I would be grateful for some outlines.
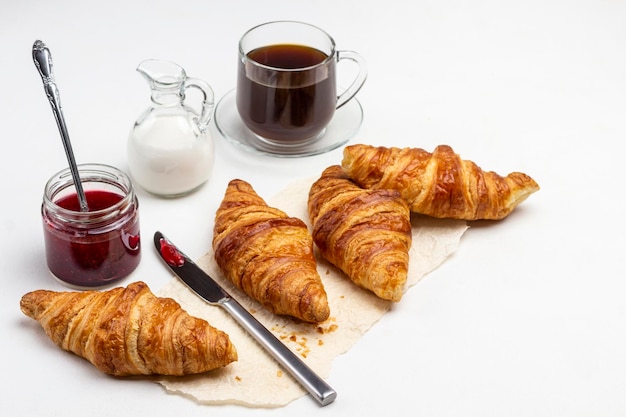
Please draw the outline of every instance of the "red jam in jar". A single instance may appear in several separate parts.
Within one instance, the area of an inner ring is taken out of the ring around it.
[[[50,271],[56,278],[73,287],[97,287],[111,284],[128,276],[137,266],[140,260],[140,243],[138,201],[128,176],[114,167],[100,164],[86,164],[77,166],[89,210],[81,212],[77,195],[69,168],[56,174],[46,184],[42,208],[42,214],[47,264]]]

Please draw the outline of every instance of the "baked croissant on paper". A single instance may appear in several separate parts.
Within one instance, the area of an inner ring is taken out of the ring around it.
[[[343,170],[357,183],[364,188],[398,190],[409,205],[411,211],[439,218],[449,218],[469,220],[500,220],[508,215],[531,194],[539,190],[538,184],[525,173],[513,172],[504,177],[490,171],[484,171],[471,161],[463,160],[448,145],[440,145],[431,153],[419,148],[374,147],[367,145],[353,145],[345,147],[342,162]]]
[[[234,179],[228,185],[223,200],[216,213],[214,229],[213,246],[216,262],[227,278],[248,295],[276,314],[290,316],[309,322],[321,322],[327,319],[330,313],[326,292],[318,272],[313,252],[312,238],[305,223],[301,219],[290,217],[279,209],[271,207],[256,193],[250,184],[242,180]]]
[[[410,212],[406,202],[402,199],[397,191],[387,190],[369,190],[363,189],[350,180],[339,165],[335,165],[324,170],[321,176],[311,187],[308,200],[308,209],[313,228],[313,239],[323,257],[343,271],[355,284],[371,291],[379,297],[388,300],[397,301],[401,299],[407,278],[409,258],[408,252],[412,242]]]
[[[237,353],[227,334],[214,328],[202,319],[191,316],[172,298],[157,298],[144,282],[134,282],[125,288],[120,287],[105,291],[61,292],[39,290],[24,294],[19,305],[24,314],[38,321],[55,344],[64,349],[86,359],[102,372],[117,376],[160,374],[176,376],[206,372],[226,365],[237,360]]]

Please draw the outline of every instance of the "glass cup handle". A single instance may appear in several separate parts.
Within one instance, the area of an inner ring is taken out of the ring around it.
[[[340,108],[356,95],[363,85],[367,77],[367,69],[365,60],[361,55],[356,52],[347,50],[336,51],[336,58],[337,62],[345,59],[353,61],[357,63],[359,68],[359,71],[356,77],[349,87],[339,95],[338,94],[336,109]]]
[[[200,131],[205,131],[211,119],[214,105],[214,92],[208,83],[200,79],[194,78],[186,78],[184,88],[196,88],[201,92],[203,97],[202,102],[202,108],[199,117],[194,118]]]

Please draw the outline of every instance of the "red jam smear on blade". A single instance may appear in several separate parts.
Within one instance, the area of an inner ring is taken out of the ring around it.
[[[185,265],[185,260],[176,247],[169,242],[164,238],[160,238],[160,250],[162,257],[168,265],[178,267]]]

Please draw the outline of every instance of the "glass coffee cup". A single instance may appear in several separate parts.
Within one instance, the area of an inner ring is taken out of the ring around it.
[[[320,28],[306,23],[291,21],[275,21],[256,26],[245,33],[239,43],[239,57],[236,96],[237,109],[243,123],[257,138],[274,146],[289,147],[313,142],[322,137],[336,110],[353,98],[366,81],[367,73],[365,62],[361,55],[353,51],[337,50],[334,39]],[[350,86],[338,95],[337,90],[337,63],[345,59],[358,63],[358,73]]]

